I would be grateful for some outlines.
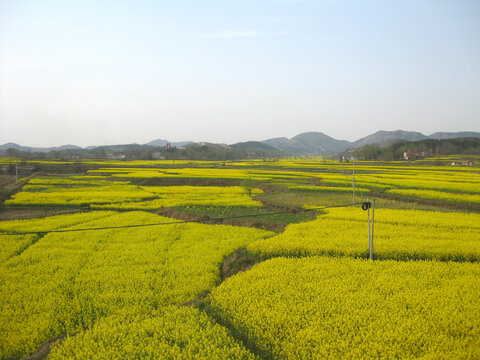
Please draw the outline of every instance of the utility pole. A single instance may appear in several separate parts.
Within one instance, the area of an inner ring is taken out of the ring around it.
[[[367,216],[368,236],[369,258],[369,259],[373,261],[374,260],[373,253],[373,245],[374,223],[374,200],[373,198],[371,202],[370,199],[366,199],[368,200],[362,204],[362,208],[363,210],[367,210]],[[372,208],[372,217],[370,221],[370,218],[370,208]]]
[[[18,181],[18,170],[17,161],[15,164],[15,168],[16,180],[16,184]]]
[[[367,219],[368,233],[368,237],[369,255],[371,261],[372,259],[372,255],[371,238],[371,234],[370,215],[370,202],[368,198],[367,199]]]
[[[373,245],[374,227],[374,208],[375,210],[374,203],[374,199],[372,199],[372,218],[371,227],[370,242],[369,246],[370,254],[370,260],[373,260]]]
[[[355,159],[353,156],[353,177],[352,181],[353,191],[353,202],[352,204],[354,207],[355,203]]]

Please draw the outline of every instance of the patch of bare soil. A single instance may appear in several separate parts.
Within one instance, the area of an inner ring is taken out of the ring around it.
[[[186,221],[191,221],[200,222],[208,220],[210,218],[207,216],[201,216],[193,214],[187,213],[170,208],[161,208],[155,212],[157,214],[161,216],[173,218]]]
[[[15,175],[2,174],[1,176],[0,174],[0,188],[3,189],[15,183],[15,179],[16,179]]]
[[[229,277],[241,272],[249,270],[252,266],[261,261],[248,252],[246,248],[238,249],[232,254],[225,259],[223,263],[221,272],[221,276],[222,282]]]
[[[232,254],[225,258],[221,268],[221,282],[234,275],[240,272],[247,271],[251,269],[255,264],[261,261],[261,260],[248,252],[246,248],[239,248]],[[202,302],[208,295],[211,292],[207,290],[196,296],[198,297],[179,306],[201,306]]]
[[[295,214],[300,214],[314,218],[316,218],[316,216],[315,212],[311,211],[306,211],[302,207],[298,207],[285,204],[278,204],[270,202],[266,200],[261,197],[253,197],[255,201],[256,200],[261,202],[265,208],[271,209],[273,211],[285,212],[289,212]]]
[[[45,208],[41,207],[33,208],[35,207],[30,208],[0,207],[0,221],[6,220],[29,219],[58,215],[75,213],[85,211],[82,209],[77,209],[71,208],[67,209],[61,208]]]
[[[16,180],[16,176],[12,175],[0,175],[0,185],[1,183],[0,192],[0,207],[7,200],[21,189],[28,181],[28,180],[19,181],[17,184]],[[38,173],[33,173],[25,179],[30,179]]]
[[[57,175],[73,175],[71,174],[77,175],[86,173],[88,170],[98,168],[99,166],[92,165],[79,163],[60,163],[62,162],[56,163],[51,161],[47,163],[41,164],[37,163],[35,167],[44,175],[54,176]]]
[[[270,222],[262,222],[254,221],[243,219],[225,219],[211,218],[207,216],[200,216],[193,214],[182,212],[174,209],[168,208],[162,208],[156,211],[157,214],[166,217],[178,219],[180,220],[196,222],[204,224],[215,225],[228,225],[248,227],[254,227],[260,229],[277,232],[281,232],[284,231],[287,224],[283,224]]]
[[[265,194],[269,194],[279,192],[283,192],[288,190],[289,189],[285,186],[273,184],[265,183],[260,183],[254,186],[264,191]]]
[[[25,181],[20,182],[16,183],[16,179],[14,175],[1,175],[0,178],[1,187],[0,188],[0,204],[2,204],[5,200],[9,199],[12,195],[19,191],[21,188],[25,183]]]

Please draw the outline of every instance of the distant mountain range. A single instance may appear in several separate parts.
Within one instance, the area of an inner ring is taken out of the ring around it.
[[[275,138],[263,141],[263,143],[267,144],[278,150],[282,151],[290,155],[317,155],[337,153],[350,147],[351,143],[344,140],[337,140],[320,132],[306,132],[298,135],[290,139],[284,137],[280,138]]]
[[[144,144],[147,145],[161,147],[165,146],[170,142],[167,140],[161,139],[157,139]],[[178,147],[182,147],[191,144],[195,144],[191,141],[185,141],[181,142],[175,142],[169,143],[172,145],[170,146]]]
[[[259,141],[244,142],[230,145],[206,143],[198,143],[187,141],[170,143],[164,139],[157,139],[143,145],[133,144],[102,146],[91,146],[84,148],[74,145],[67,145],[46,148],[22,146],[14,143],[0,144],[0,155],[6,156],[6,149],[14,149],[21,152],[40,152],[47,153],[51,151],[76,152],[82,154],[86,151],[93,151],[97,153],[126,151],[131,150],[144,150],[154,147],[163,148],[168,144],[176,148],[189,149],[190,154],[194,149],[207,148],[213,149],[217,152],[226,151],[234,151],[251,157],[258,156],[301,155],[331,155],[372,144],[387,146],[404,141],[416,141],[430,139],[480,138],[480,132],[437,132],[428,136],[418,132],[398,130],[394,131],[386,131],[382,130],[352,142],[335,139],[321,132],[310,132],[302,133],[290,139],[283,137]]]
[[[375,144],[383,146],[389,146],[395,143],[406,141],[417,141],[427,139],[439,139],[470,138],[480,138],[480,132],[438,132],[428,136],[418,132],[402,131],[404,130],[388,131],[381,130],[377,132],[352,142],[344,140],[338,140],[331,137],[320,132],[309,132],[300,134],[290,139],[284,138],[275,138],[262,141],[276,149],[284,152],[290,155],[327,155],[334,154],[368,145]]]
[[[412,132],[400,130],[392,131],[384,131],[382,130],[375,133],[362,138],[352,143],[352,148],[355,148],[371,144],[382,144],[389,145],[395,142],[402,141],[417,141],[426,139],[430,137],[428,137],[419,132]],[[457,137],[456,135],[452,137]],[[451,133],[452,135],[455,133]]]
[[[435,139],[429,138],[421,140],[396,142],[390,145],[368,144],[336,155],[345,160],[355,159],[375,161],[410,160],[418,158],[420,159],[424,158],[462,154],[463,155],[480,155],[480,137],[463,137]]]
[[[0,146],[0,150],[13,149],[20,151],[29,152],[48,152],[52,151],[71,150],[78,150],[82,149],[82,147],[74,145],[64,145],[57,147],[34,147],[22,146],[15,143],[10,142]],[[95,148],[96,146],[92,147],[88,147],[85,149],[91,148]]]

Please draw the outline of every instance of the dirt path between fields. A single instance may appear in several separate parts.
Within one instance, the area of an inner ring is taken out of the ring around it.
[[[11,175],[10,176],[6,175],[2,175],[0,183],[1,187],[0,196],[0,205],[1,205],[13,195],[17,192],[25,185],[27,181],[21,181],[17,183],[15,181],[15,176]],[[28,180],[29,179],[36,174],[31,174],[33,175],[28,176]]]
[[[204,306],[204,301],[211,292],[211,290],[202,293],[195,299],[180,305],[181,306],[193,306],[205,312],[213,322],[220,325],[225,328],[231,337],[238,343],[243,345],[244,347],[258,358],[263,359],[265,358],[256,346],[248,342],[246,336],[233,327],[233,324],[227,322],[223,319],[209,311],[207,307]],[[233,253],[225,258],[221,268],[221,280],[217,287],[228,278],[238,273],[250,270],[255,264],[259,263],[263,260],[249,253],[246,248],[239,248]]]
[[[0,208],[0,221],[8,220],[27,219],[43,218],[45,217],[57,215],[69,214],[81,212],[85,212],[85,210],[80,208],[58,208],[36,207],[25,208],[21,207],[17,208],[17,207]]]
[[[244,247],[238,249],[234,252],[225,258],[222,264],[221,269],[221,282],[216,286],[220,286],[220,284],[228,278],[240,272],[248,271],[256,264],[262,261],[261,259],[249,253],[247,249]],[[211,290],[206,290],[198,295],[196,299],[180,304],[180,306],[200,306],[205,298],[210,294]]]
[[[50,352],[52,346],[56,344],[60,344],[64,341],[67,336],[67,334],[62,334],[43,343],[32,355],[28,357],[23,359],[24,360],[42,360],[47,359],[48,356]],[[68,336],[74,336],[80,332],[79,331],[68,334]]]

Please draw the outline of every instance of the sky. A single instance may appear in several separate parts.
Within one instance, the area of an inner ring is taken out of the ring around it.
[[[82,146],[148,142],[155,139],[202,141],[225,143],[294,136],[306,131],[318,131],[338,139],[353,141],[380,130],[420,131],[426,135],[439,131],[480,131],[480,1],[444,0],[380,0],[376,1],[308,0],[153,1],[51,0],[0,0],[0,143],[13,142],[26,146],[57,146],[70,143]]]

